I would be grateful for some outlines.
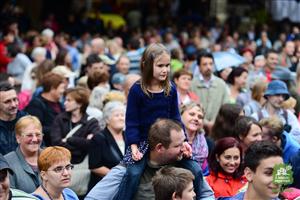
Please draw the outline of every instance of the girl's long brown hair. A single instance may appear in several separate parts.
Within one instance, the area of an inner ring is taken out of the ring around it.
[[[141,61],[141,73],[142,77],[140,82],[142,90],[147,96],[151,97],[150,93],[148,92],[147,88],[151,83],[152,78],[153,80],[153,69],[154,61],[156,58],[166,52],[169,56],[170,54],[168,50],[167,50],[165,46],[159,43],[153,43],[148,46],[145,50],[142,56]],[[164,90],[164,95],[169,96],[171,88],[171,84],[168,76],[165,81],[162,82],[162,86]]]

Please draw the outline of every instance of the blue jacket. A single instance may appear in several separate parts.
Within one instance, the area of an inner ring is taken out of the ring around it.
[[[282,135],[282,137],[281,142],[282,140],[283,157],[284,163],[288,163],[288,162],[292,156],[296,155],[300,148],[300,145],[296,140],[293,135],[291,135],[288,133],[284,131]]]
[[[11,121],[6,121],[0,120],[0,154],[4,155],[12,151],[15,151],[18,145],[16,140],[15,133],[15,125],[18,120],[22,117],[26,115],[27,115],[27,113],[23,111],[18,111],[15,119]]]
[[[290,186],[293,187],[300,188],[300,164],[299,166],[300,160],[300,149],[294,156],[290,158],[289,163],[291,164],[292,168],[294,181],[292,185]]]

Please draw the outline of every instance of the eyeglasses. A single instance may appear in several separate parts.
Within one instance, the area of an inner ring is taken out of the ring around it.
[[[74,165],[73,164],[69,164],[65,166],[59,166],[51,170],[47,170],[50,171],[54,171],[56,173],[61,173],[62,174],[66,168],[67,172],[68,171],[72,170],[74,167]]]
[[[42,138],[44,134],[42,133],[24,133],[20,134],[24,137],[25,137],[29,139],[31,139],[35,136],[37,138]]]

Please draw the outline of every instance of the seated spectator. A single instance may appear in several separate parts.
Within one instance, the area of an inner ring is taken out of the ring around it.
[[[34,192],[39,185],[40,185],[39,172],[37,165],[38,156],[40,149],[41,144],[43,139],[42,126],[38,118],[28,115],[19,119],[15,126],[16,138],[19,145],[15,151],[8,153],[5,157],[10,166],[13,173],[10,177],[10,181],[11,187],[30,193]]]
[[[203,178],[202,172],[195,161],[188,159],[183,159],[183,153],[186,147],[183,145],[185,137],[184,133],[180,124],[168,119],[158,119],[151,127],[149,131],[149,147],[150,151],[148,155],[145,155],[141,161],[134,164],[141,165],[144,169],[141,174],[137,174],[134,178],[130,180],[128,179],[121,183],[123,177],[126,172],[126,168],[122,165],[118,165],[110,170],[110,171],[88,194],[85,199],[88,200],[96,200],[100,196],[105,199],[133,199],[133,195],[137,199],[154,199],[154,191],[153,191],[151,179],[160,168],[165,165],[170,165],[187,168],[191,167],[195,174],[194,186],[194,190],[196,194],[196,199],[201,199],[210,200],[215,198],[212,191],[206,182]],[[127,192],[123,191],[120,194],[120,189],[124,189],[127,188]],[[128,186],[134,189],[129,190]]]
[[[193,200],[196,195],[193,189],[193,184],[194,176],[191,172],[187,170],[182,168],[169,167],[165,167],[161,169],[160,169],[152,179],[152,182],[154,190],[155,196],[155,200],[176,200],[180,199],[187,200]]]
[[[28,56],[26,54],[22,53],[21,48],[15,44],[16,45],[13,45],[10,53],[12,57],[12,58],[11,62],[7,65],[7,73],[8,73],[13,76],[13,79],[14,77],[16,81],[16,85],[21,85],[22,83],[23,77],[27,67],[31,65],[32,65],[32,63]]]
[[[262,107],[262,106],[265,102],[264,93],[267,87],[267,83],[264,81],[256,81],[253,86],[251,91],[251,98],[249,102],[244,107],[244,111],[246,116],[250,116],[254,113],[258,112]]]
[[[51,146],[53,147],[48,147],[41,152],[38,159],[38,167],[40,171],[40,174],[42,182],[40,186],[34,191],[33,195],[40,200],[56,199],[73,200],[78,200],[77,196],[72,190],[68,188],[70,186],[72,173],[71,172],[74,166],[70,163],[71,159],[71,152],[63,147],[55,146]]]
[[[244,114],[241,106],[237,104],[225,104],[223,105],[222,105],[219,111],[214,124],[212,128],[212,131],[211,138],[215,140],[215,141],[224,137],[227,137],[234,136],[234,125],[238,117]]]
[[[9,173],[13,173],[10,167],[4,157],[0,154],[0,188],[1,186],[0,192],[0,196],[1,200],[15,200],[19,199],[26,200],[36,200],[36,198],[35,197],[20,190],[10,188]]]
[[[290,159],[292,157],[297,154],[300,148],[299,144],[292,135],[284,131],[284,127],[282,121],[277,117],[275,116],[273,117],[261,119],[260,123],[262,127],[262,139],[270,141],[274,143],[283,150],[283,154],[282,156],[284,161],[286,164]]]
[[[205,137],[205,133],[203,127],[204,111],[203,107],[199,104],[192,102],[188,103],[188,104],[181,106],[181,110],[180,108],[182,123],[184,124],[186,133],[187,134],[188,142],[191,145],[192,149],[193,159],[196,160],[199,165],[202,169],[203,173],[206,174],[208,173],[208,167],[207,163],[208,153],[208,146]]]
[[[117,59],[116,66],[117,72],[121,73],[125,75],[127,75],[129,72],[130,65],[130,61],[128,57],[125,55],[121,55],[118,60]]]
[[[238,118],[234,126],[234,136],[240,143],[243,149],[243,153],[245,152],[248,147],[252,144],[257,141],[261,141],[262,139],[262,128],[260,124],[254,118],[246,116],[242,116]]]
[[[106,104],[103,110],[103,120],[105,123],[105,129],[100,133],[102,134],[97,134],[92,138],[89,150],[89,167],[91,170],[91,179],[89,185],[90,189],[96,185],[110,170],[110,169],[119,164],[123,157],[125,150],[125,138],[124,134],[125,122],[125,105],[117,101],[113,101]]]
[[[268,84],[267,90],[265,92],[264,97],[266,98],[266,102],[262,108],[262,109],[252,115],[255,119],[260,121],[261,119],[266,118],[271,116],[275,116],[279,117],[284,125],[285,131],[289,133],[294,136],[298,143],[299,141],[300,143],[300,126],[298,121],[295,115],[289,110],[283,109],[281,104],[290,97],[290,94],[285,83],[282,81],[278,80],[274,80]]]
[[[216,198],[221,197],[227,197],[235,195],[247,182],[243,175],[243,168],[241,163],[243,159],[243,155],[242,148],[238,141],[232,137],[226,137],[217,141],[214,149],[210,156],[209,161],[210,175],[206,177],[207,182],[213,190]]]
[[[44,77],[42,85],[43,87],[43,91],[39,96],[33,97],[29,104],[25,109],[28,113],[38,118],[42,124],[44,136],[44,141],[46,146],[49,146],[51,144],[50,137],[50,130],[53,124],[53,122],[56,116],[63,111],[63,108],[59,101],[63,94],[65,90],[65,83],[63,82],[64,78],[56,73],[48,72]]]
[[[50,132],[51,144],[52,145],[64,146],[71,151],[72,155],[71,163],[74,164],[80,163],[84,159],[88,152],[90,140],[93,136],[99,132],[99,127],[98,122],[95,118],[89,117],[86,113],[86,109],[88,105],[89,101],[89,93],[87,89],[81,88],[71,88],[66,91],[65,112],[60,113],[54,120],[53,125]]]
[[[280,186],[273,183],[273,172],[275,165],[283,164],[282,153],[280,148],[274,144],[268,141],[262,141],[255,143],[248,148],[245,154],[244,163],[244,174],[248,182],[248,186],[245,192],[241,192],[232,197],[222,198],[222,200],[242,200],[247,199],[252,200],[256,199],[271,200],[279,200],[278,196],[280,190]]]
[[[18,145],[15,135],[15,130],[14,130],[16,122],[22,117],[26,115],[26,113],[18,110],[19,103],[16,91],[12,85],[8,82],[6,81],[2,81],[4,82],[0,82],[0,154],[4,155],[12,151],[15,151]]]
[[[241,67],[235,67],[237,68],[233,68],[233,69],[230,73],[227,79],[227,83],[229,84],[229,102],[232,103],[236,103],[237,97],[238,97],[240,93],[244,92],[244,91],[246,87],[247,79],[248,75],[248,71],[245,69]]]
[[[175,82],[178,96],[178,101],[179,105],[187,104],[192,101],[200,103],[199,97],[194,93],[190,91],[191,84],[193,77],[192,73],[186,70],[182,69],[183,70],[176,71],[173,75],[173,81]]]
[[[103,72],[97,71],[90,75],[89,74],[87,81],[88,87],[91,91],[91,93],[89,99],[89,105],[87,109],[87,113],[91,116],[95,117],[99,121],[101,121],[103,113],[102,114],[103,104],[103,99],[104,95],[108,93],[110,91],[110,87],[108,83],[109,78],[109,74],[107,72]]]

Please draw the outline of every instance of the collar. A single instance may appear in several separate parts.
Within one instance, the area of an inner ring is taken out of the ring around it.
[[[16,154],[21,164],[21,167],[28,173],[35,175],[34,171],[32,169],[26,161],[20,149],[20,146],[18,146],[16,150]]]
[[[61,118],[62,116],[62,119],[66,121],[70,121],[71,119],[71,113],[67,112],[63,112]],[[78,122],[78,123],[83,124],[85,124],[88,120],[88,116],[85,112],[82,116],[82,117]]]
[[[201,73],[199,73],[199,74],[198,78],[199,76],[199,80],[201,84],[201,85],[207,88],[215,86],[214,85],[214,81],[216,77],[212,74],[210,80],[206,81]]]

